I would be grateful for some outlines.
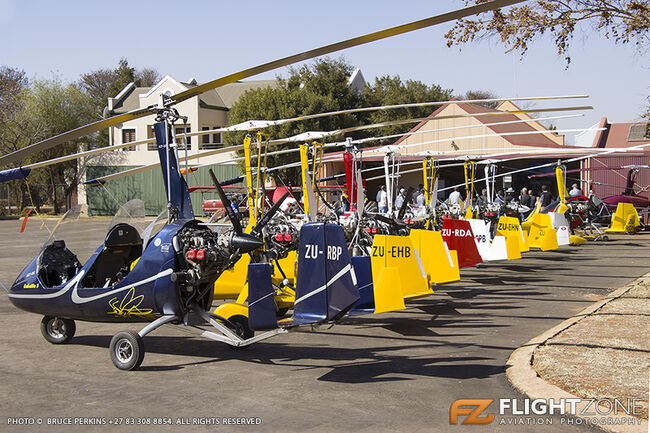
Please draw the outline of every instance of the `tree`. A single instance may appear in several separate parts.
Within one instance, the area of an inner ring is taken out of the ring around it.
[[[323,59],[297,69],[290,69],[290,75],[287,79],[279,78],[277,87],[258,89],[246,92],[231,109],[229,115],[232,124],[252,119],[262,119],[269,120],[369,106],[417,102],[445,100],[449,98],[451,91],[443,90],[438,86],[428,86],[418,81],[409,80],[405,83],[398,77],[381,77],[361,92],[354,91],[348,83],[354,67],[342,60]],[[431,113],[431,107],[340,115],[290,123],[271,128],[264,131],[274,138],[287,137],[307,131],[326,131],[402,118],[425,117]],[[399,126],[386,127],[369,131],[360,131],[347,135],[355,138],[383,135],[406,131],[412,128],[413,123]],[[298,152],[269,158],[268,167],[299,161]],[[300,183],[300,173],[298,169],[282,171],[280,181],[289,181],[294,185]],[[245,134],[241,133],[226,135],[225,140],[228,145],[241,144]],[[273,150],[291,148],[296,148],[296,143],[275,146]],[[327,142],[344,140],[345,136],[338,136],[325,140]]]
[[[490,91],[480,90],[469,90],[463,95],[458,98],[461,99],[470,100],[491,99],[495,99],[499,96]],[[488,108],[495,109],[500,103],[495,101],[496,102],[480,102],[474,104],[479,105]]]
[[[6,154],[14,151],[25,145],[24,135],[29,121],[21,116],[25,101],[25,97],[29,82],[24,71],[3,65],[0,69],[0,154]],[[27,192],[22,181],[13,181],[9,183],[7,201],[22,209]],[[4,211],[4,206],[0,206],[0,213]]]
[[[361,107],[362,97],[347,84],[353,70],[352,66],[341,60],[316,60],[312,65],[304,65],[298,69],[291,68],[289,77],[285,79],[278,77],[277,87],[269,87],[248,91],[234,104],[229,113],[230,123],[237,123],[252,119],[269,120],[296,117],[301,115]],[[356,116],[350,115],[335,116],[290,123],[270,128],[264,131],[274,138],[282,138],[308,131],[326,131],[360,124]],[[295,185],[300,182],[300,169],[291,169],[275,175],[276,180],[289,182]],[[297,152],[268,158],[268,167],[294,162],[299,159]],[[233,133],[225,135],[225,142],[229,145],[241,144],[245,134],[241,133]],[[289,143],[284,145],[275,146],[273,150],[296,148],[297,144]]]
[[[96,120],[96,108],[93,99],[85,94],[74,83],[66,84],[56,77],[50,80],[38,80],[32,83],[26,93],[24,103],[18,117],[19,124],[23,125],[21,133],[21,147],[25,146],[81,126]],[[79,175],[76,161],[69,162],[52,165],[42,170],[37,170],[30,174],[29,182],[33,184],[49,184],[49,189],[38,194],[44,197],[51,197],[55,213],[59,213],[64,198],[66,207],[70,206],[70,199],[77,185]],[[94,137],[90,136],[77,139],[31,156],[32,161],[55,158],[64,155],[77,152],[81,143],[90,143]],[[63,186],[64,197],[60,197],[58,186]]]
[[[121,58],[115,69],[99,69],[81,75],[78,84],[82,91],[94,101],[95,107],[95,120],[99,120],[104,116],[109,97],[115,97],[126,86],[132,82],[139,87],[150,87],[160,80],[160,75],[155,69],[149,68],[145,68],[138,70],[130,66],[126,58]],[[109,142],[107,129],[99,132],[97,140],[97,146],[107,146]]]
[[[399,76],[391,77],[386,75],[375,79],[372,85],[366,87],[363,93],[363,106],[377,106],[426,102],[431,102],[449,100],[452,94],[452,90],[444,90],[438,85],[427,85],[419,81],[411,80],[403,82]],[[386,121],[401,119],[425,118],[439,107],[426,106],[375,111],[370,113],[365,121],[372,124]],[[373,130],[372,135],[377,136],[403,133],[413,128],[414,123],[399,125],[395,125]]]
[[[517,51],[524,55],[533,41],[547,33],[552,35],[559,54],[565,56],[568,68],[571,61],[569,50],[574,32],[581,23],[591,23],[596,31],[603,33],[605,37],[622,44],[635,43],[640,51],[644,52],[648,49],[650,22],[650,5],[647,0],[537,0],[532,2],[510,8],[506,11],[496,10],[490,13],[488,18],[464,19],[458,20],[454,27],[445,35],[448,46],[461,45],[483,37],[499,37],[509,52]],[[466,5],[484,3],[489,0],[466,0]],[[650,115],[650,106],[646,115]]]
[[[148,87],[153,85],[160,80],[160,75],[156,70],[149,68],[145,68],[138,70],[130,66],[126,58],[121,58],[116,69],[99,69],[81,75],[78,85],[84,92],[93,99],[97,107],[99,116],[103,115],[103,110],[107,105],[109,97],[114,97],[127,85],[132,82],[137,86],[142,87]]]

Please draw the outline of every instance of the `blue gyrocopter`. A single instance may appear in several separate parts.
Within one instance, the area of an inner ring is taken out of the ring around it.
[[[141,363],[145,352],[142,337],[164,324],[181,324],[199,329],[203,336],[237,347],[242,347],[301,325],[311,325],[340,319],[360,297],[342,229],[337,225],[321,223],[306,224],[301,228],[296,301],[292,319],[277,322],[271,279],[271,265],[264,260],[262,229],[278,210],[287,194],[277,201],[249,233],[244,233],[220,184],[211,172],[217,190],[233,224],[226,232],[218,233],[194,218],[187,185],[181,173],[170,135],[177,116],[172,109],[160,113],[154,128],[168,201],[167,223],[156,234],[146,229],[143,237],[134,226],[124,223],[115,224],[109,230],[103,243],[83,265],[67,247],[64,240],[52,235],[39,254],[22,271],[9,291],[10,301],[22,310],[44,315],[40,328],[46,340],[54,344],[67,343],[75,334],[75,320],[101,322],[150,322],[139,332],[121,331],[110,342],[110,356],[116,367],[126,370],[136,369]],[[210,314],[215,279],[247,252],[253,259],[249,267],[249,306],[238,309],[243,313],[226,317]],[[254,330],[266,330],[261,334],[254,337]]]

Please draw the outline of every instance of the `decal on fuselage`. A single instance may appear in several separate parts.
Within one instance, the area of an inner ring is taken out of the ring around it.
[[[314,244],[306,244],[305,247],[305,256],[303,256],[307,259],[317,259],[319,254],[323,253],[324,252],[318,249],[318,245]]]
[[[139,307],[144,300],[144,295],[135,296],[135,287],[131,287],[121,300],[117,297],[112,298],[108,303],[112,310],[108,312],[108,314],[126,318],[131,317],[159,317],[161,313],[153,313],[153,309],[140,309]]]
[[[519,230],[519,225],[499,222],[498,225],[497,230],[500,231],[505,231],[518,232]]]
[[[394,245],[387,249],[385,246],[373,246],[371,252],[373,257],[384,257],[387,253],[390,257],[395,258],[407,258],[411,257],[411,247],[407,246],[400,246]]]

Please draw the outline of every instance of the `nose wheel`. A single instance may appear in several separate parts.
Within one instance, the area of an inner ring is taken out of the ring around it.
[[[118,369],[125,370],[133,370],[138,368],[141,364],[143,360],[145,352],[143,341],[141,337],[137,333],[129,331],[123,331],[116,334],[112,339],[109,347],[111,360]]]
[[[49,316],[44,316],[41,322],[40,328],[43,336],[47,341],[53,344],[62,344],[66,343],[72,339],[76,330],[75,322],[72,320]]]

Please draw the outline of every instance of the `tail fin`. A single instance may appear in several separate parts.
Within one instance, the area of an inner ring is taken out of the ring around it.
[[[617,208],[611,219],[611,226],[604,232],[609,233],[626,233],[635,232],[637,227],[640,225],[638,214],[632,203],[618,203]]]
[[[298,270],[294,308],[293,322],[297,324],[315,323],[340,319],[359,299],[359,292],[347,248],[343,231],[340,225],[320,223],[309,223],[302,226],[300,234],[300,245],[298,263]]]
[[[442,236],[449,249],[456,250],[458,254],[459,267],[462,268],[475,266],[483,261],[477,248],[472,230],[469,222],[464,220],[450,219],[445,219],[443,225]]]
[[[357,285],[359,290],[360,298],[353,306],[350,312],[352,314],[360,314],[373,312],[375,308],[375,301],[372,275],[371,260],[371,256],[359,256],[351,258],[352,263],[357,280]]]
[[[248,304],[249,314],[249,325],[252,330],[265,330],[277,328],[276,308],[274,298],[274,291],[271,280],[272,265],[268,263],[250,263],[248,266],[248,282],[249,300]]]

